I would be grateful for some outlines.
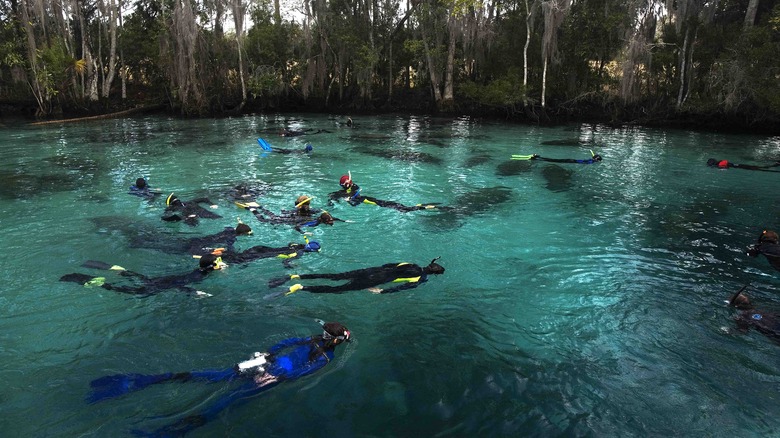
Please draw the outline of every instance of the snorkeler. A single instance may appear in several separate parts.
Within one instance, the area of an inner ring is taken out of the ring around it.
[[[270,144],[266,140],[262,138],[258,138],[257,141],[260,146],[264,151],[269,152],[274,152],[284,154],[304,153],[305,154],[312,152],[313,147],[309,142],[305,145],[304,149],[300,150],[296,150],[276,148],[272,148]]]
[[[347,175],[343,175],[340,179],[340,183],[341,189],[335,192],[331,192],[328,196],[329,200],[328,204],[333,206],[333,200],[338,201],[344,198],[351,206],[356,206],[362,203],[388,208],[392,208],[401,212],[407,212],[421,210],[434,209],[445,210],[451,207],[442,207],[435,203],[418,204],[414,206],[409,206],[393,201],[382,200],[368,196],[364,196],[360,194],[361,188],[352,182],[351,174]]]
[[[717,167],[721,169],[735,168],[749,170],[765,171],[778,172],[774,170],[770,170],[771,168],[780,166],[780,161],[776,161],[774,164],[763,166],[740,164],[732,163],[727,160],[718,160],[711,158],[707,160],[707,165],[711,167]]]
[[[147,179],[142,177],[136,178],[135,185],[130,186],[129,190],[129,194],[141,197],[148,198],[154,198],[162,193],[160,190],[149,187]]]
[[[269,288],[277,287],[293,279],[326,279],[336,281],[347,280],[344,284],[336,286],[319,285],[311,286],[305,286],[301,284],[295,284],[284,294],[288,295],[300,290],[316,293],[342,293],[348,291],[366,289],[375,293],[391,293],[414,288],[427,281],[429,275],[437,275],[445,273],[445,269],[436,263],[437,257],[424,267],[415,264],[405,263],[391,263],[376,267],[365,268],[341,273],[325,274],[303,274],[277,278],[269,281]],[[388,283],[404,283],[398,286],[384,289],[376,287]]]
[[[750,285],[745,285],[728,300],[728,305],[743,311],[735,318],[737,327],[742,332],[746,332],[752,328],[780,343],[780,315],[776,312],[770,312],[754,308],[748,297],[743,292]]]
[[[310,214],[321,210],[313,210],[306,208],[302,209],[298,209],[294,212],[282,212],[289,214],[277,215],[256,203],[242,203],[236,202],[237,206],[248,210],[261,222],[270,223],[275,225],[282,224],[294,225],[296,231],[303,233],[301,227],[315,227],[322,224],[332,226],[336,221],[343,222],[350,222],[332,216],[329,212],[324,211],[316,218],[312,219],[312,216],[303,216],[307,213]],[[296,206],[304,207],[307,202],[303,205],[299,202]],[[301,200],[302,196],[297,199]]]
[[[511,160],[536,160],[549,162],[562,163],[590,164],[593,164],[602,161],[602,157],[598,154],[596,154],[591,151],[591,158],[587,159],[561,159],[549,158],[543,157],[537,154],[525,155],[512,155]]]
[[[748,248],[747,255],[754,257],[763,254],[767,259],[772,267],[779,271],[780,271],[780,244],[778,244],[778,234],[774,231],[768,231],[764,230],[760,235],[756,244]]]
[[[120,266],[97,261],[88,261],[83,266],[98,269],[118,271],[120,276],[131,278],[138,278],[142,284],[138,286],[131,286],[117,285],[105,282],[105,277],[96,277],[85,274],[77,273],[68,274],[61,277],[60,281],[79,283],[86,287],[97,287],[121,293],[146,296],[151,295],[170,289],[177,289],[183,292],[201,296],[209,296],[209,294],[196,290],[188,285],[203,281],[211,272],[223,269],[226,265],[221,258],[209,253],[200,258],[198,268],[186,274],[178,274],[155,278],[151,278],[139,273],[127,270]]]
[[[91,381],[92,389],[86,400],[90,403],[94,403],[143,389],[154,384],[195,381],[214,382],[223,382],[240,381],[244,383],[234,390],[218,399],[201,413],[188,416],[151,434],[155,436],[178,436],[203,425],[214,418],[232,403],[241,400],[248,400],[251,396],[271,388],[285,381],[292,380],[309,375],[321,369],[334,360],[336,346],[351,340],[352,334],[345,326],[337,322],[320,322],[324,332],[320,335],[314,335],[303,338],[291,338],[283,340],[269,348],[265,353],[255,352],[250,359],[225,369],[157,374],[159,375],[125,374],[107,376]]]
[[[197,198],[183,203],[178,197],[171,193],[166,200],[166,208],[161,219],[164,221],[182,221],[188,225],[193,226],[197,226],[199,218],[212,219],[218,219],[223,217],[204,208],[199,205],[201,203],[208,203],[212,209],[217,208],[208,198]]]
[[[240,221],[236,227],[226,227],[223,231],[208,236],[191,238],[184,241],[183,244],[176,245],[176,248],[193,255],[204,255],[215,251],[222,250],[232,251],[238,236],[254,234],[249,226]],[[158,245],[163,242],[157,242]]]
[[[83,266],[98,269],[119,271],[119,276],[138,279],[143,284],[136,286],[117,285],[105,282],[105,277],[97,277],[78,273],[68,274],[61,277],[59,281],[75,282],[87,287],[97,287],[121,293],[146,296],[156,294],[165,290],[174,289],[199,296],[210,296],[209,294],[196,290],[188,285],[203,281],[211,272],[226,268],[229,264],[244,264],[255,260],[274,257],[282,259],[285,266],[290,268],[289,264],[292,258],[297,258],[306,253],[319,251],[321,247],[318,242],[307,240],[306,244],[300,244],[292,243],[287,246],[277,248],[258,245],[241,252],[227,251],[218,251],[218,254],[207,254],[200,257],[199,268],[188,273],[151,278],[139,273],[127,270],[122,267],[98,261],[88,261]]]

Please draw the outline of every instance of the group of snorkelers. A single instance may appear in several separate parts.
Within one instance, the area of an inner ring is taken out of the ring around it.
[[[333,217],[328,211],[311,208],[312,196],[301,195],[295,200],[294,208],[277,214],[242,196],[235,199],[235,204],[250,211],[260,223],[290,225],[303,234],[305,243],[293,243],[279,247],[259,245],[240,251],[234,247],[238,237],[253,235],[253,228],[239,220],[237,225],[214,234],[160,245],[158,241],[152,247],[168,251],[186,253],[198,258],[198,267],[189,272],[158,277],[152,277],[112,264],[91,260],[82,265],[88,268],[113,272],[133,284],[110,283],[103,277],[77,273],[64,275],[59,280],[131,295],[146,296],[173,289],[197,296],[209,295],[192,287],[213,273],[231,265],[244,264],[259,259],[272,257],[282,259],[286,267],[293,267],[288,263],[306,254],[320,252],[320,242],[309,241],[305,229],[322,225],[332,226],[336,222],[350,222]],[[122,374],[106,376],[92,381],[88,402],[93,403],[116,397],[157,384],[194,381],[217,382],[239,381],[243,383],[196,415],[190,415],[155,431],[154,435],[180,435],[200,426],[214,418],[229,405],[284,382],[315,373],[333,360],[337,346],[352,340],[352,334],[342,323],[318,321],[322,327],[322,333],[300,338],[288,338],[261,352],[254,353],[249,359],[223,369],[157,374]],[[446,269],[437,263],[438,256],[425,266],[404,262],[396,262],[335,273],[292,274],[269,280],[269,288],[275,288],[291,280],[300,280],[279,294],[289,295],[300,290],[318,294],[336,294],[363,289],[376,293],[391,293],[414,288],[427,281],[429,276],[443,274]],[[213,211],[217,206],[206,197],[183,200],[172,193],[166,198],[161,220],[168,222],[181,222],[194,227],[203,219],[219,219],[223,217]],[[431,203],[411,206],[363,195],[359,186],[353,183],[351,173],[340,178],[340,189],[328,195],[329,205],[344,200],[352,206],[367,204],[406,212],[447,208]],[[150,187],[145,178],[138,178],[130,188],[130,194],[154,200],[163,192]],[[324,285],[302,283],[317,279],[340,283]],[[381,289],[386,283],[393,286]]]
[[[122,374],[103,377],[93,381],[88,401],[93,403],[119,396],[157,384],[194,381],[217,382],[241,381],[239,387],[216,401],[199,414],[189,416],[156,431],[157,435],[183,434],[208,422],[231,404],[284,382],[315,373],[333,360],[337,346],[352,340],[352,333],[341,323],[320,321],[323,333],[301,338],[287,338],[262,352],[256,352],[248,359],[223,369],[157,374]],[[233,247],[238,237],[253,234],[251,227],[242,222],[219,233],[176,243],[177,250],[199,257],[198,268],[190,272],[153,278],[113,265],[96,261],[87,261],[86,267],[118,272],[121,277],[134,280],[137,284],[129,286],[107,283],[104,278],[75,273],[63,276],[61,280],[133,295],[151,295],[170,288],[198,295],[205,294],[190,287],[224,267],[270,257],[280,258],[290,268],[290,261],[320,250],[319,242],[307,240],[305,229],[322,225],[333,226],[335,222],[349,222],[332,216],[328,211],[311,208],[312,196],[302,195],[295,200],[294,208],[277,214],[242,196],[234,201],[236,205],[249,211],[260,223],[289,225],[304,235],[305,243],[292,243],[282,247],[256,246],[239,252]],[[443,274],[445,269],[437,263],[438,257],[425,266],[403,262],[396,262],[337,273],[291,274],[269,280],[268,287],[273,288],[295,282],[279,294],[289,295],[298,291],[320,294],[336,294],[363,289],[376,293],[391,293],[414,288],[427,281],[429,276]],[[339,179],[340,189],[328,194],[328,206],[343,200],[353,207],[365,204],[406,212],[449,208],[433,203],[409,205],[364,195],[349,173]],[[191,226],[197,226],[200,219],[218,219],[222,217],[211,210],[217,208],[207,197],[183,201],[171,193],[166,199],[162,220],[171,222],[180,221]],[[767,335],[780,338],[780,315],[755,309],[745,293],[746,285],[732,296],[728,303],[743,311],[736,320],[740,329],[754,328]],[[780,272],[780,247],[776,231],[764,231],[747,253],[753,257],[763,254],[774,268]],[[588,159],[563,159],[542,157],[536,154],[512,158],[560,163],[593,164],[602,161],[602,156],[592,153]],[[150,188],[146,179],[140,177],[130,189],[131,194],[152,199],[163,193],[159,190]],[[717,167],[762,170],[780,166],[780,162],[770,166],[748,166],[716,161]],[[306,284],[308,279],[342,282],[336,285]],[[381,289],[385,283],[394,286]]]

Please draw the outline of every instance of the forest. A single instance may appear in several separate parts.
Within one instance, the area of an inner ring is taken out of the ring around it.
[[[231,115],[259,111],[322,111],[353,114],[398,111],[489,116],[538,123],[566,120],[585,120],[652,125],[721,127],[777,133],[780,126],[780,2],[771,0],[313,0],[185,0],[0,0],[0,113],[16,112],[32,119],[93,115],[152,105],[183,116]]]

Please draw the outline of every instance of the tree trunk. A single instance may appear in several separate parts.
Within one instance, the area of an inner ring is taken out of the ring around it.
[[[758,7],[759,5],[759,0],[750,0],[747,9],[744,22],[744,28],[746,29],[751,27],[754,25]]]
[[[103,83],[103,98],[108,98],[113,81],[116,73],[117,53],[117,19],[118,15],[116,0],[109,0],[108,8],[109,34],[110,43],[108,71]]]
[[[235,27],[237,48],[238,52],[239,74],[241,86],[242,98],[239,109],[243,108],[247,99],[247,91],[245,81],[244,69],[242,51],[242,41],[244,18],[245,9],[242,0],[233,0],[233,11]]]
[[[455,57],[457,21],[454,17],[450,16],[449,21],[449,38],[446,64],[444,90],[439,109],[443,111],[450,111],[454,109],[454,63]]]
[[[523,54],[523,80],[524,92],[523,105],[526,106],[528,102],[527,92],[528,76],[528,49],[530,44],[531,38],[531,11],[528,4],[528,0],[525,0],[526,14],[526,40],[524,45]]]
[[[440,88],[440,82],[437,71],[437,67],[432,56],[425,29],[425,25],[421,22],[420,27],[423,43],[425,56],[431,82],[431,86],[435,103],[438,108],[442,100],[442,96]]]
[[[683,45],[681,49],[680,60],[680,70],[679,74],[680,78],[680,85],[678,93],[677,103],[676,107],[679,112],[682,105],[686,81],[687,63],[687,52],[689,40],[689,28],[686,28],[684,40]]]

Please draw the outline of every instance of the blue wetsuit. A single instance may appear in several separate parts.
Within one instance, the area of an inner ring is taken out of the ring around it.
[[[271,388],[284,381],[296,379],[315,372],[327,365],[334,358],[335,344],[326,342],[321,335],[303,338],[289,338],[280,342],[268,349],[268,361],[261,370],[240,372],[238,366],[225,369],[162,374],[156,375],[128,374],[102,377],[91,382],[92,392],[87,398],[89,404],[142,389],[153,384],[168,382],[197,380],[209,382],[220,382],[240,380],[245,382],[229,394],[222,397],[200,414],[186,417],[170,425],[163,427],[148,435],[159,436],[180,435],[200,426],[213,419],[223,410],[234,402],[251,396]],[[149,433],[138,432],[144,436]]]

